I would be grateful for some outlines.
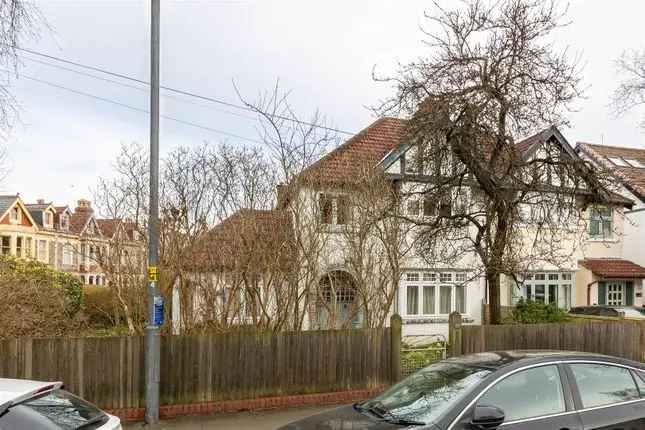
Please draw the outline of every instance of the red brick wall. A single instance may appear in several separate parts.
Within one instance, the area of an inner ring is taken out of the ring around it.
[[[349,391],[338,392],[287,396],[240,400],[177,405],[166,405],[160,407],[160,415],[161,419],[192,415],[202,415],[226,412],[254,411],[272,409],[282,409],[295,407],[349,404],[372,397],[381,392],[383,388],[378,389]],[[107,412],[117,416],[126,422],[143,421],[144,417],[144,408],[139,408],[108,410]]]

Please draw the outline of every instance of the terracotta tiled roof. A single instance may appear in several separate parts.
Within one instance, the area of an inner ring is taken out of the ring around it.
[[[303,171],[301,178],[311,182],[330,184],[343,184],[355,181],[357,177],[366,166],[373,168],[392,150],[402,143],[405,133],[406,121],[401,119],[386,117],[377,120],[369,126],[326,155]]]
[[[645,149],[641,149],[601,145],[579,142],[576,146],[604,168],[611,170],[615,175],[623,184],[629,190],[645,203],[645,168],[633,167],[622,167],[614,164],[606,157],[620,157],[624,159],[633,159],[638,161],[645,166]]]
[[[83,229],[86,225],[88,220],[92,217],[92,213],[88,212],[74,212],[70,218],[70,224],[69,229],[71,233],[77,234],[81,234]]]
[[[284,267],[289,261],[291,246],[291,227],[290,218],[287,212],[278,210],[260,210],[242,209],[223,221],[208,232],[200,239],[196,241],[191,258],[192,268],[200,270],[228,269],[239,271],[250,271],[260,272],[268,268]]]
[[[595,274],[604,278],[645,278],[645,268],[628,260],[607,258],[608,259],[593,259],[579,260],[580,265],[590,270]]]
[[[97,223],[103,235],[109,238],[113,238],[116,231],[122,219],[96,219]]]
[[[516,147],[520,153],[523,153],[530,149],[534,144],[544,142],[544,133],[550,129],[546,129],[548,130],[543,130],[517,143]]]

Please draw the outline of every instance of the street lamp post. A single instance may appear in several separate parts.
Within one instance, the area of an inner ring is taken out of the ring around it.
[[[159,219],[158,207],[159,181],[159,100],[160,12],[160,0],[151,0],[151,70],[150,115],[150,166],[148,261],[148,320],[146,328],[145,357],[146,376],[145,403],[145,420],[147,424],[156,424],[159,420],[160,349],[159,327],[163,322],[163,299],[159,292],[158,279]]]

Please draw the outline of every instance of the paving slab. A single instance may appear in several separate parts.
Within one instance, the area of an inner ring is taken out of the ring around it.
[[[163,421],[159,425],[151,426],[147,426],[140,423],[124,426],[125,430],[208,430],[212,429],[223,430],[274,430],[293,421],[335,408],[335,407],[316,407],[298,408],[282,410],[273,410],[253,412],[231,413],[225,413],[203,416],[185,417]]]

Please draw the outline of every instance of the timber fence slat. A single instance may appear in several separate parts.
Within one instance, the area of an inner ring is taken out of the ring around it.
[[[645,323],[630,321],[619,320],[617,321],[596,321],[555,324],[495,325],[476,326],[472,325],[466,325],[461,328],[461,353],[466,354],[490,351],[533,349],[579,351],[596,353],[616,356],[638,361],[645,361]]]

